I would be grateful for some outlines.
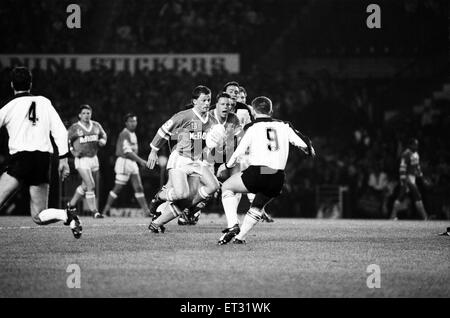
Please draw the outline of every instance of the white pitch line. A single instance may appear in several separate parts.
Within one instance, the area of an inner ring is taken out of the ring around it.
[[[60,228],[64,228],[64,226],[46,225],[48,226],[18,226],[4,227],[0,227],[0,230],[20,230],[39,229]],[[149,224],[143,224],[140,223],[136,224],[92,224],[87,226],[83,224],[82,223],[83,228],[97,227],[99,228],[103,227],[107,227],[122,226],[120,227],[127,226],[131,227],[134,226],[146,226]]]

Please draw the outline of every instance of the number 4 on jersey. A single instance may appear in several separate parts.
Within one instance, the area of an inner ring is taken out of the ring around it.
[[[36,125],[36,123],[38,120],[38,118],[36,116],[36,103],[33,101],[30,106],[28,113],[28,119],[33,123],[31,124]]]

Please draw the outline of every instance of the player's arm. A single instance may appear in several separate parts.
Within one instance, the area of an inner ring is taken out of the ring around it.
[[[288,134],[289,142],[295,146],[299,148],[308,155],[314,157],[315,155],[315,150],[310,139],[306,136],[304,135],[294,128],[289,124],[288,129]]]
[[[50,103],[49,107],[50,133],[53,138],[58,149],[59,157],[60,160],[58,170],[63,180],[69,175],[70,171],[67,158],[69,154],[68,143],[68,133],[60,117],[52,105]]]
[[[232,155],[227,163],[225,163],[225,167],[228,168],[232,168],[236,163],[239,157],[240,157],[245,154],[245,153],[250,146],[253,134],[253,130],[249,129],[242,138],[238,146]]]
[[[149,169],[153,169],[156,162],[157,162],[158,158],[157,154],[159,150],[163,147],[165,143],[169,141],[172,136],[177,128],[178,128],[182,125],[183,121],[182,117],[178,114],[175,114],[172,118],[165,122],[158,130],[151,143],[150,142],[151,151],[148,157],[147,166]]]
[[[6,108],[8,107],[3,107],[1,108],[0,109],[0,128],[4,126],[6,123],[6,118],[7,110]]]
[[[130,138],[128,134],[123,139],[122,143],[122,147],[125,157],[136,162],[140,165],[144,167],[146,166],[146,161],[139,157],[132,149],[131,143],[129,138]]]

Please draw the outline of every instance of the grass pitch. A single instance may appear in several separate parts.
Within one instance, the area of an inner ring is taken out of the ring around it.
[[[448,222],[340,220],[276,219],[275,223],[259,223],[247,239],[247,245],[233,245],[217,246],[216,243],[226,222],[223,217],[203,215],[198,225],[180,227],[174,221],[169,224],[165,234],[152,234],[146,229],[150,219],[124,218],[93,219],[83,217],[84,234],[80,240],[74,239],[69,229],[61,224],[39,227],[32,222],[30,217],[0,217],[0,297],[210,297],[232,298],[237,297],[264,298],[292,297],[450,297],[450,238],[435,235],[449,226]],[[71,273],[65,272],[70,263],[79,265],[81,272],[81,289],[68,289],[66,282]],[[368,289],[366,282],[370,274],[365,271],[370,264],[377,264],[381,271],[381,288]]]

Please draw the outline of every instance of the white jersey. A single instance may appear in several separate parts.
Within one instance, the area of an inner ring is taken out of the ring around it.
[[[289,143],[306,151],[308,146],[295,130],[287,123],[267,117],[257,119],[248,126],[247,131],[233,154],[227,164],[228,167],[232,167],[240,157],[248,151],[248,161],[251,166],[266,166],[276,170],[284,170],[286,165],[289,153]]]
[[[34,96],[28,93],[17,94],[17,95],[0,110],[0,127],[6,126],[9,136],[9,151],[11,155],[24,151],[30,152],[37,151],[53,153],[53,148],[50,138],[50,134],[54,139],[60,156],[67,154],[68,150],[68,139],[67,131],[61,119],[49,100],[42,96]]]

